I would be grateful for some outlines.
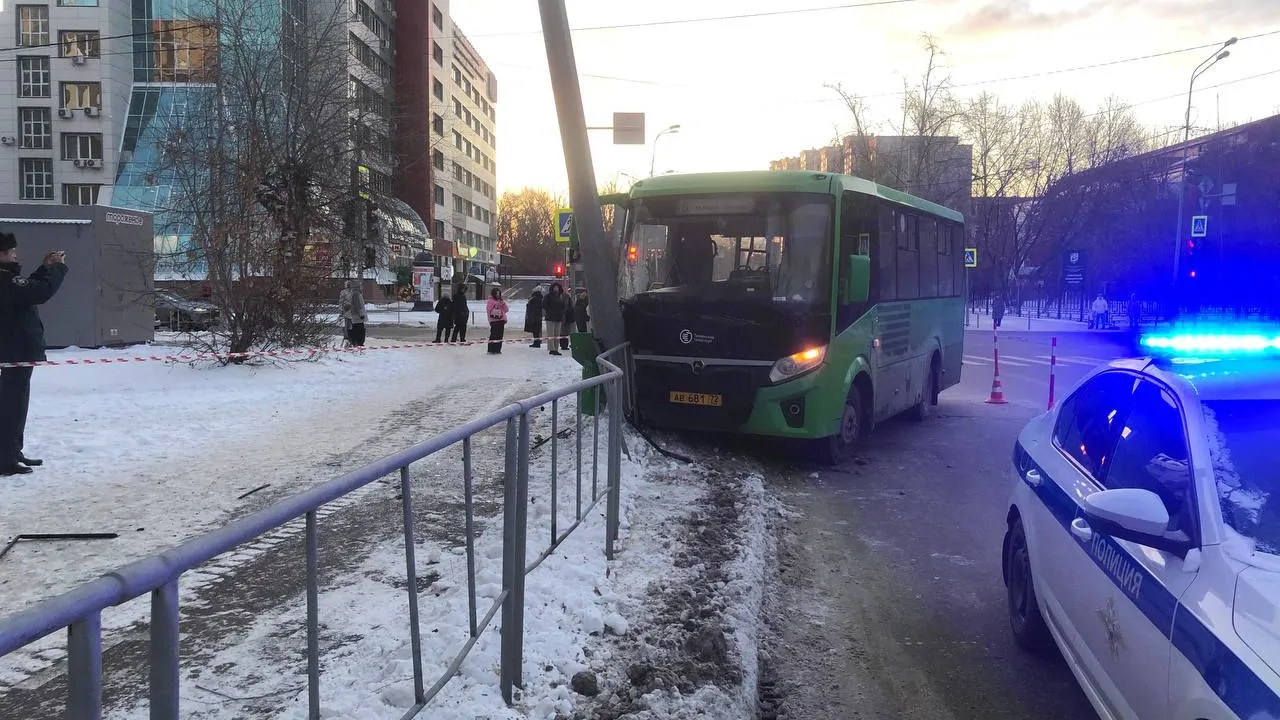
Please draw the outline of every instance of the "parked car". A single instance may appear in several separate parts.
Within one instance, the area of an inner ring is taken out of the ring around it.
[[[159,290],[155,292],[154,301],[156,311],[155,322],[156,328],[182,332],[199,331],[207,330],[216,325],[219,318],[218,308],[213,304],[206,301],[185,298],[170,290]]]

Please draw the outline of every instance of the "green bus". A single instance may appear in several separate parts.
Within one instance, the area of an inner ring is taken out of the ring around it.
[[[922,420],[932,414],[939,392],[959,383],[963,356],[965,274],[963,269],[964,219],[959,212],[856,177],[829,173],[761,171],[658,176],[637,182],[627,194],[602,199],[622,212],[619,273],[625,332],[635,355],[636,408],[640,421],[655,427],[720,431],[808,441],[822,462],[836,464],[850,457],[859,440],[878,423],[907,410]]]

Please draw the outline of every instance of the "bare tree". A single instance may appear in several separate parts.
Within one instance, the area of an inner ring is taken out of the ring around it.
[[[872,122],[865,98],[846,90],[839,84],[826,86],[839,95],[850,114],[853,129],[843,147],[846,153],[851,153],[854,173],[865,178],[947,206],[963,208],[968,198],[969,159],[958,145],[956,134],[964,108],[954,95],[951,79],[942,62],[943,52],[935,39],[927,34],[921,37],[927,56],[925,69],[915,81],[904,78],[899,121],[894,129],[896,137],[878,137],[876,123]]]
[[[556,242],[555,215],[561,204],[559,199],[544,189],[525,188],[517,192],[506,192],[500,197],[496,221],[497,227],[496,234],[499,251],[511,258],[509,273],[539,275],[547,274],[555,263],[563,260],[563,252]]]
[[[162,160],[148,181],[168,190],[168,198],[158,198],[158,234],[189,235],[191,244],[167,259],[172,266],[190,271],[202,264],[208,287],[223,319],[217,332],[191,341],[208,349],[231,352],[328,344],[334,329],[328,313],[335,277],[351,277],[354,269],[369,267],[385,255],[385,240],[367,232],[363,220],[382,188],[368,186],[356,169],[366,157],[388,149],[396,119],[384,101],[374,103],[357,76],[365,72],[354,56],[348,29],[351,14],[345,3],[281,3],[276,0],[211,0],[193,23],[208,28],[200,55],[204,61],[187,85],[175,86],[165,117],[158,117],[143,140],[153,146]]]

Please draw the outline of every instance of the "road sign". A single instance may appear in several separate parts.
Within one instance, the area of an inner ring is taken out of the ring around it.
[[[613,145],[646,145],[645,132],[645,113],[615,112],[613,116]]]
[[[574,215],[572,210],[568,209],[562,209],[557,212],[557,231],[556,242],[561,243],[567,243],[571,241],[574,228]]]
[[[978,265],[977,257],[978,253],[977,248],[965,248],[964,253],[964,262],[966,268],[976,268]]]
[[[1191,237],[1200,238],[1207,237],[1207,233],[1208,215],[1197,215],[1192,217],[1191,232]]]
[[[1085,272],[1082,252],[1077,250],[1070,250],[1065,253],[1063,268],[1063,279],[1065,284],[1073,286],[1083,285],[1084,282]]]

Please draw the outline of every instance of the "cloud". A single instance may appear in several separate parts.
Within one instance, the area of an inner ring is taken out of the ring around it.
[[[1060,10],[1049,11],[1033,8],[1031,0],[994,0],[967,14],[949,28],[949,32],[970,36],[978,36],[1017,32],[1051,30],[1078,21],[1092,18],[1111,4],[1110,0],[1094,0],[1082,3],[1061,3],[1064,7]]]

